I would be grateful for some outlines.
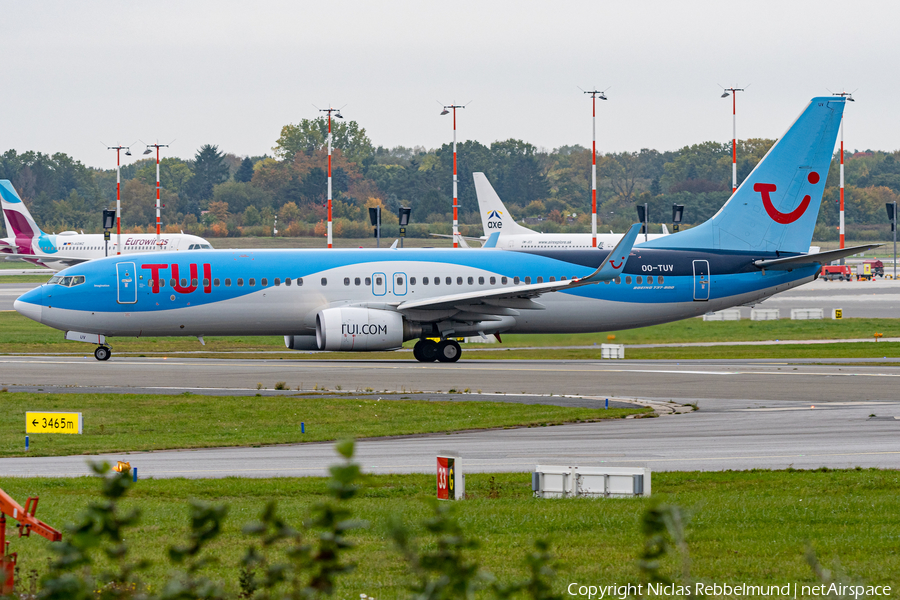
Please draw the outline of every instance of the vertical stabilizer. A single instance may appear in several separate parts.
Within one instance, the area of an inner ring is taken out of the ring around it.
[[[642,244],[644,248],[710,249],[758,252],[805,253],[809,250],[845,103],[844,97],[819,97],[813,99],[785,134],[776,143],[720,210],[709,220],[697,227]]]
[[[502,235],[531,234],[537,233],[516,223],[490,183],[484,173],[476,172],[473,175],[478,202],[485,236],[489,236],[496,231]]]
[[[11,242],[17,247],[17,251],[22,254],[32,254],[32,242],[35,238],[39,238],[44,234],[37,225],[24,203],[9,180],[0,180],[0,205],[2,209],[6,231]]]

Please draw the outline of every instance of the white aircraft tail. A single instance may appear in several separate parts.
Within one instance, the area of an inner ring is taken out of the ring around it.
[[[490,183],[484,174],[476,171],[473,175],[485,237],[499,231],[502,235],[525,234],[535,234],[535,231],[522,226],[516,223]]]
[[[0,200],[7,234],[14,244],[19,247],[19,252],[26,253],[31,253],[31,241],[36,237],[40,237],[43,233],[36,223],[22,200],[9,180],[0,180]]]

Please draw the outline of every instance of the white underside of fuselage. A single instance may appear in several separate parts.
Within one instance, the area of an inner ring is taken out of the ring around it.
[[[133,312],[96,312],[54,308],[52,304],[41,309],[40,322],[61,330],[100,334],[112,337],[216,336],[253,335],[314,335],[316,314],[322,308],[344,305],[360,305],[359,300],[333,301],[319,290],[280,286],[272,287],[239,297],[214,303],[160,310],[155,306],[148,312],[135,303]],[[804,284],[812,280],[812,276],[746,293],[716,298],[705,301],[665,302],[634,302],[599,299],[558,292],[544,295],[537,300],[546,308],[542,310],[519,310],[512,326],[504,329],[502,333],[586,333],[618,330],[664,323],[697,316],[709,312],[760,301],[772,295]],[[382,298],[368,298],[366,304],[372,308],[384,308],[398,299],[387,294]],[[162,308],[173,296],[167,291],[151,297],[152,301]]]

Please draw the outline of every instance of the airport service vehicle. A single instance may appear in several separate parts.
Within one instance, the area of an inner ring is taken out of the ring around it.
[[[580,249],[414,249],[228,250],[111,257],[71,267],[15,300],[14,309],[32,319],[65,332],[67,339],[97,344],[95,357],[104,361],[110,357],[109,337],[234,335],[282,335],[289,349],[351,352],[398,349],[406,340],[415,340],[414,357],[422,362],[459,360],[461,350],[455,336],[525,333],[601,332],[676,321],[733,306],[754,303],[817,278],[823,265],[874,246],[863,246],[810,254],[809,248],[844,106],[844,97],[815,97],[716,215],[697,227],[634,246],[641,225],[634,225],[612,250]]]
[[[820,277],[827,281],[840,280],[850,281],[852,277],[852,271],[848,265],[823,265],[822,269],[820,273]]]
[[[873,278],[877,276],[884,277],[884,266],[883,262],[876,258],[874,259],[869,259],[864,261],[863,265],[868,265],[868,278]]]
[[[0,199],[8,238],[0,239],[0,253],[7,260],[21,260],[58,270],[77,264],[109,255],[115,255],[118,248],[114,235],[107,246],[102,234],[85,234],[72,231],[65,231],[58,234],[46,234],[39,227],[9,180],[0,180]],[[213,249],[209,242],[197,236],[186,234],[162,234],[158,245],[155,234],[122,234],[122,256],[152,251]]]
[[[505,249],[527,250],[538,249],[593,249],[592,234],[572,233],[544,234],[520,225],[515,221],[484,173],[476,172],[473,176],[485,237],[485,247],[497,247]],[[597,249],[611,249],[622,239],[623,234],[610,233],[597,235]],[[663,234],[639,235],[638,242],[654,240],[668,235],[668,229],[663,225]]]

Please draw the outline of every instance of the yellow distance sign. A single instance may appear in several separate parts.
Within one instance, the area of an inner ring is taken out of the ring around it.
[[[82,413],[72,412],[26,412],[26,433],[30,434],[36,433],[82,434],[82,428],[83,424]]]

